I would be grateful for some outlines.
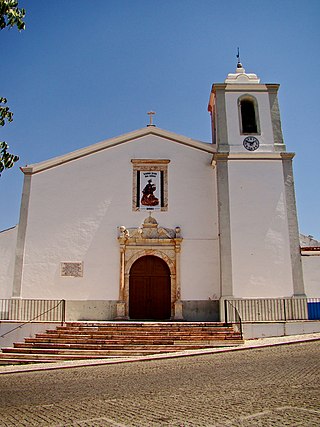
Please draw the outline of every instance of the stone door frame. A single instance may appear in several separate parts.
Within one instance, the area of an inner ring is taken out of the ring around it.
[[[180,255],[182,238],[180,236],[180,228],[176,226],[175,230],[159,227],[155,219],[150,215],[139,228],[127,228],[123,226],[119,227],[120,234],[118,238],[120,249],[120,271],[119,300],[117,304],[117,319],[129,319],[129,287],[130,271],[134,262],[141,257],[150,255],[158,257],[165,261],[168,266],[170,271],[171,293],[171,320],[183,320],[180,283]]]

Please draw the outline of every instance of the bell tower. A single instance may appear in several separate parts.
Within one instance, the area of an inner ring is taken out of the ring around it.
[[[229,73],[223,84],[213,84],[208,108],[212,119],[212,128],[213,144],[216,144],[218,152],[242,153],[258,152],[261,153],[284,152],[286,149],[283,140],[277,94],[279,88],[279,84],[262,84],[256,74],[251,73],[247,73],[239,61],[235,73]]]
[[[256,74],[246,72],[239,61],[235,73],[229,73],[223,83],[216,83],[212,85],[208,108],[211,115],[212,129],[212,142],[216,149],[212,163],[216,171],[218,202],[220,265],[221,296],[230,298],[253,297],[259,298],[270,297],[278,298],[304,295],[304,290],[292,166],[293,153],[287,153],[283,139],[277,94],[279,88],[279,84],[263,84]]]

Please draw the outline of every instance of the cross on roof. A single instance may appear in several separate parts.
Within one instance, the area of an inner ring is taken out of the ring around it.
[[[149,119],[150,121],[148,125],[146,126],[155,126],[153,123],[153,117],[156,113],[154,111],[150,111],[146,113],[149,115]]]

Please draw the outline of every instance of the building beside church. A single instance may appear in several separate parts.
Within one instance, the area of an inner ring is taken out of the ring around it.
[[[0,268],[1,298],[26,299],[66,299],[68,320],[149,319],[219,320],[222,303],[225,299],[242,298],[273,298],[320,297],[320,243],[316,242],[301,251],[296,209],[292,164],[294,154],[287,151],[283,140],[277,94],[279,84],[262,84],[256,74],[247,74],[239,62],[236,71],[228,75],[224,83],[213,84],[208,105],[212,124],[212,143],[201,142],[158,128],[153,125],[104,141],[54,159],[21,168],[24,178],[19,226],[0,233],[0,248],[3,262]]]

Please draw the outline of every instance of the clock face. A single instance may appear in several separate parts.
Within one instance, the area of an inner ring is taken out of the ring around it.
[[[254,151],[258,149],[259,147],[259,140],[255,137],[251,136],[247,136],[244,140],[243,142],[243,146],[248,150],[250,151]]]

